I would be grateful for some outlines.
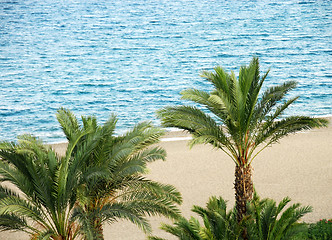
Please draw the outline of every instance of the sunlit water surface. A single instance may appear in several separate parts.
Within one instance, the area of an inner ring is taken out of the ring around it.
[[[69,108],[77,115],[96,115],[102,124],[112,112],[119,116],[118,132],[123,131],[139,121],[150,120],[158,124],[155,114],[156,110],[164,106],[182,103],[179,96],[181,90],[192,87],[209,90],[211,86],[198,76],[202,70],[211,70],[217,65],[221,65],[228,71],[234,70],[236,74],[241,65],[248,64],[253,56],[259,56],[262,72],[272,69],[265,84],[269,86],[289,80],[299,81],[299,86],[290,96],[298,95],[302,96],[287,114],[305,114],[313,116],[332,115],[332,18],[332,4],[328,1],[213,1],[181,0],[177,1],[147,0],[138,1],[122,0],[92,0],[62,1],[46,0],[6,1],[0,0],[0,140],[14,140],[18,134],[31,133],[48,142],[62,142],[64,137],[54,115],[59,107]]]

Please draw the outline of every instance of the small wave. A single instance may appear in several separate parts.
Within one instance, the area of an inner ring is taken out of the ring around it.
[[[301,5],[312,4],[316,2],[310,1],[302,1],[297,4]]]
[[[0,116],[5,117],[18,116],[23,115],[30,111],[30,109],[3,109],[4,108],[0,109]]]

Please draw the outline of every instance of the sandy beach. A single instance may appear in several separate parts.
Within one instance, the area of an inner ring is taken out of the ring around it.
[[[321,218],[332,218],[332,124],[326,129],[316,129],[292,135],[281,140],[281,142],[263,151],[253,162],[253,178],[256,190],[261,197],[268,197],[279,201],[284,197],[288,196],[292,199],[292,203],[300,202],[304,205],[311,205],[315,210],[302,219],[307,222],[315,222]],[[184,216],[188,217],[194,214],[190,211],[193,204],[204,206],[211,195],[221,196],[229,202],[229,207],[234,206],[234,191],[233,187],[234,177],[234,163],[223,152],[215,150],[206,145],[197,145],[190,150],[187,145],[189,135],[181,132],[170,132],[160,144],[167,152],[167,162],[158,161],[149,165],[150,171],[148,177],[154,180],[174,185],[182,193],[183,201],[181,208]],[[132,240],[141,240],[147,237],[133,224],[125,222],[120,222],[115,224],[105,226],[105,239]],[[154,235],[171,239],[175,239],[158,229],[160,223],[166,220],[161,218],[151,218],[151,222],[154,229]],[[29,239],[27,235],[19,233],[0,232],[0,239]],[[56,144],[55,149],[59,152],[63,152],[66,144]]]

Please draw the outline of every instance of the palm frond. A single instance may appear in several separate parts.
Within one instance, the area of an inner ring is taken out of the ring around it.
[[[152,230],[150,225],[146,218],[144,216],[139,209],[135,208],[135,205],[127,203],[120,202],[118,203],[108,204],[104,205],[102,209],[99,211],[102,213],[97,215],[101,215],[103,220],[110,223],[123,219],[128,220],[136,225],[142,230],[146,233],[151,233]]]
[[[230,143],[228,139],[222,130],[212,118],[199,109],[195,107],[187,106],[181,106],[177,107],[168,107],[160,110],[156,113],[162,118],[163,125],[167,127],[176,127],[187,131],[191,133],[194,137],[191,142],[190,146],[200,143],[211,143],[215,147],[223,150],[224,146],[232,148]],[[235,151],[230,151],[233,153]]]
[[[290,198],[286,197],[277,205],[275,201],[271,199],[266,199],[260,200],[259,198],[255,198],[249,205],[249,212],[255,220],[254,222],[248,222],[249,226],[249,236],[252,238],[258,237],[258,239],[277,239],[281,240],[292,239],[300,234],[304,230],[305,226],[298,222],[304,215],[312,211],[312,209],[310,206],[300,207],[300,204],[294,204],[287,208],[286,207],[291,200]]]
[[[148,236],[149,237],[146,239],[150,240],[167,240],[165,238],[161,238],[156,236]]]
[[[285,97],[287,93],[296,88],[297,84],[297,82],[293,81],[288,81],[284,83],[276,86],[273,86],[264,91],[264,92],[255,107],[255,114],[253,117],[254,120],[259,122],[260,123],[265,119],[266,115],[268,115],[279,102]]]
[[[200,235],[201,228],[199,222],[193,217],[189,219],[189,221],[183,218],[182,218],[174,224],[176,226],[167,225],[169,224],[163,224],[161,225],[161,229],[177,237],[181,240],[203,240]]]
[[[19,216],[23,216],[27,218],[31,219],[40,223],[46,224],[46,223],[42,217],[46,215],[41,211],[41,209],[36,206],[33,205],[27,201],[18,197],[13,196],[10,196],[0,199],[0,215],[14,214]]]
[[[129,195],[124,195],[121,202],[126,205],[133,209],[136,209],[136,211],[143,215],[154,216],[166,216],[175,219],[179,217],[180,212],[179,210],[172,200],[162,195],[157,196],[153,196],[150,192],[140,191],[136,191],[138,192],[133,192]]]
[[[274,122],[258,135],[255,140],[257,144],[262,143],[268,139],[267,144],[265,145],[270,145],[277,142],[282,138],[290,134],[305,130],[309,130],[316,127],[322,127],[327,126],[328,121],[324,119],[320,119],[316,118],[301,116],[290,116],[292,117],[287,117],[279,121]]]
[[[80,128],[81,128],[79,123],[77,119],[73,113],[67,109],[63,108],[60,108],[57,112],[56,117],[68,141],[70,141],[75,138],[77,134],[81,131]]]
[[[29,226],[25,218],[21,216],[11,213],[9,214],[1,214],[0,217],[0,231],[21,231],[28,232]]]

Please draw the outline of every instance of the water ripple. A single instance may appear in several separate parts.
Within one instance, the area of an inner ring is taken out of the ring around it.
[[[116,0],[112,1],[100,0],[88,0],[63,2],[26,0],[28,1],[0,1],[0,84],[1,88],[0,123],[0,139],[14,140],[18,134],[32,133],[50,142],[65,140],[55,118],[55,112],[60,107],[70,108],[77,114],[95,114],[101,121],[105,121],[112,111],[118,114],[120,131],[139,121],[151,120],[158,125],[154,112],[163,106],[183,103],[179,98],[179,92],[185,88],[192,87],[208,90],[212,87],[198,76],[202,70],[210,70],[217,65],[222,65],[225,69],[237,72],[240,66],[249,62],[252,56],[260,56],[262,71],[272,68],[266,84],[276,84],[291,79],[299,82],[299,87],[292,95],[301,95],[299,102],[289,113],[317,115],[332,115],[332,5],[327,1],[257,1],[204,1],[184,0],[174,1],[156,0],[139,2]]]

